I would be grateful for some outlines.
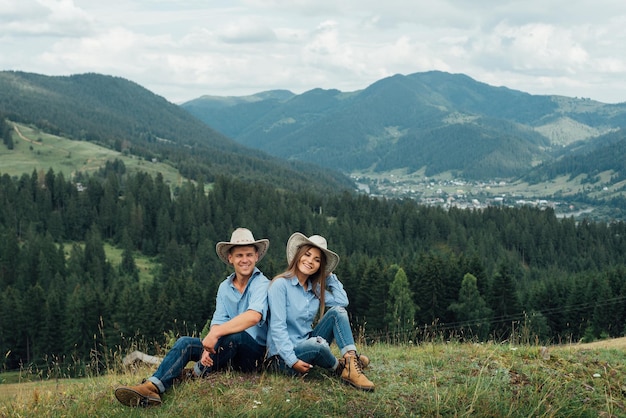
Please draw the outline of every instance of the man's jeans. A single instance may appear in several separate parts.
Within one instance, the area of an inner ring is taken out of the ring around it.
[[[219,339],[215,347],[216,353],[211,355],[213,366],[209,367],[202,365],[199,361],[204,350],[201,339],[193,337],[180,337],[165,357],[154,374],[148,380],[155,384],[162,394],[172,386],[174,379],[180,377],[183,370],[190,361],[195,361],[194,371],[197,376],[203,376],[209,373],[231,367],[236,370],[246,372],[258,371],[265,354],[265,347],[260,345],[246,332],[242,332],[228,335]]]
[[[347,312],[343,307],[332,307],[326,313],[321,320],[312,331],[309,338],[300,342],[294,349],[297,358],[310,364],[319,366],[328,369],[335,369],[338,364],[338,360],[331,351],[330,345],[335,339],[341,352],[342,357],[347,351],[356,350]],[[273,370],[281,370],[296,373],[293,369],[287,366],[284,361],[280,356],[275,356],[269,360],[268,367]]]

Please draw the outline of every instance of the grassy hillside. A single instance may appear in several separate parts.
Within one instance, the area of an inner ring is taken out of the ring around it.
[[[110,375],[76,380],[30,377],[34,381],[14,384],[0,384],[0,416],[82,416],[137,417],[146,415],[164,417],[195,416],[291,417],[318,416],[341,417],[414,416],[437,417],[461,416],[500,417],[608,417],[623,416],[626,400],[626,357],[625,344],[622,338],[609,347],[568,345],[551,347],[546,351],[538,346],[503,344],[486,344],[427,342],[418,345],[407,343],[400,345],[377,344],[362,349],[373,360],[367,375],[377,385],[374,393],[363,393],[340,383],[338,379],[317,369],[303,380],[267,373],[248,375],[236,373],[221,373],[204,380],[194,381],[175,387],[163,396],[163,406],[148,411],[126,408],[115,400],[113,393],[116,386],[138,383],[153,372],[154,368],[142,368],[133,371],[121,370],[119,357],[109,358]]]
[[[146,172],[153,176],[160,172],[167,183],[173,186],[185,181],[178,171],[170,165],[158,162],[149,162],[140,158],[119,152],[85,141],[75,141],[59,136],[46,133],[37,128],[22,124],[14,124],[14,150],[8,150],[5,146],[0,146],[0,174],[8,174],[12,176],[19,176],[24,173],[31,174],[33,170],[47,172],[50,168],[56,173],[63,173],[66,179],[72,178],[78,172],[93,172],[103,167],[107,161],[122,160],[127,169]]]
[[[86,141],[135,156],[146,161],[156,160],[169,163],[187,178],[208,183],[221,176],[231,176],[290,190],[304,187],[330,192],[352,188],[348,178],[336,171],[321,169],[308,163],[292,163],[272,157],[262,152],[242,146],[231,139],[217,132],[180,107],[128,80],[97,74],[84,74],[68,76],[48,76],[22,72],[0,71],[0,118],[37,127],[45,132],[79,141]]]

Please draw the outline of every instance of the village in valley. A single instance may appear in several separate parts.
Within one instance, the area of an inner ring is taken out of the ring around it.
[[[401,174],[372,175],[371,174],[352,174],[352,178],[356,183],[359,191],[373,197],[396,198],[407,198],[415,200],[421,204],[432,206],[439,206],[447,209],[452,208],[480,210],[490,206],[513,207],[528,206],[553,209],[558,217],[578,217],[587,215],[594,211],[592,207],[575,204],[563,199],[556,200],[535,195],[529,189],[525,193],[519,191],[519,187],[504,180],[478,181],[473,181],[451,178],[438,178],[422,176],[414,174],[410,175]]]

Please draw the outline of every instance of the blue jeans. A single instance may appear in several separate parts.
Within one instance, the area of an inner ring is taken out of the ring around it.
[[[309,338],[300,342],[294,349],[297,358],[310,364],[333,370],[337,367],[338,363],[337,359],[331,351],[330,344],[335,340],[341,352],[342,357],[347,351],[356,351],[353,335],[351,329],[347,312],[344,307],[332,307],[326,313],[312,331]],[[287,366],[282,358],[276,356],[269,360],[269,367],[275,370],[279,370],[296,373],[292,368]]]
[[[148,380],[155,384],[161,393],[170,388],[176,378],[180,377],[183,370],[189,361],[195,361],[194,369],[196,376],[204,376],[210,373],[230,367],[236,370],[247,372],[257,371],[262,363],[266,348],[260,345],[246,332],[241,332],[219,338],[215,347],[216,353],[211,355],[213,366],[209,367],[202,365],[199,361],[204,350],[201,339],[193,337],[180,337],[165,357],[154,374]]]

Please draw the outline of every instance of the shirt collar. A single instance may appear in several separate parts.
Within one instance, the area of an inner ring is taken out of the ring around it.
[[[256,267],[255,267],[251,276],[249,280],[248,279],[248,284],[257,276],[262,272]],[[226,278],[228,279],[231,286],[233,285],[233,281],[235,278],[237,273],[233,272]]]
[[[298,279],[297,276],[293,276],[290,280],[289,278],[291,284],[294,286],[296,286],[300,284]],[[304,290],[308,292],[312,290],[312,286],[310,281],[308,279],[306,283],[307,287]]]

